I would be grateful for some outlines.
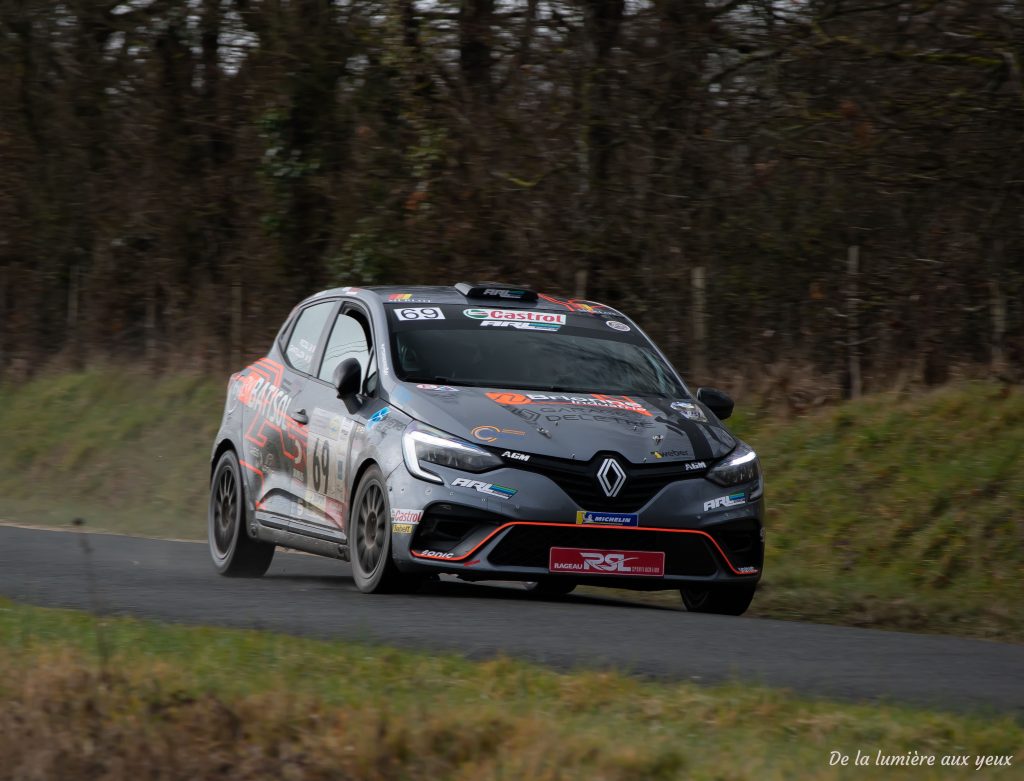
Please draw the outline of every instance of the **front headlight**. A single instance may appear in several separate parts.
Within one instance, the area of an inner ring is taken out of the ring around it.
[[[709,471],[705,477],[721,486],[732,486],[751,482],[760,478],[761,473],[759,461],[755,452],[746,445],[741,443],[724,461]]]
[[[406,466],[413,475],[429,482],[443,483],[442,479],[426,467],[431,463],[473,473],[481,472],[503,465],[501,459],[485,450],[470,443],[423,424],[413,421],[406,429],[403,435],[403,453]]]

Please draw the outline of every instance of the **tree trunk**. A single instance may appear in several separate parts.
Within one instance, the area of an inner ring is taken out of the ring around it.
[[[852,244],[848,247],[847,260],[847,270],[848,286],[847,291],[846,336],[848,356],[849,394],[851,399],[859,398],[862,394],[861,357],[859,321],[858,317],[859,307],[859,287],[858,283],[860,259],[860,247]]]

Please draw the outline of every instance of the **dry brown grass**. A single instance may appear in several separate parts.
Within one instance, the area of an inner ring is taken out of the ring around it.
[[[28,607],[0,601],[0,781],[271,779],[319,781],[323,779],[497,781],[526,780],[640,781],[677,778],[698,781],[872,778],[872,769],[829,767],[831,750],[982,754],[1013,754],[1016,767],[980,770],[986,779],[1011,778],[1019,771],[1024,730],[1011,716],[961,715],[890,705],[840,703],[803,699],[783,691],[742,684],[708,687],[672,682],[645,682],[610,672],[581,671],[565,674],[505,658],[477,663],[449,654],[426,655],[355,643],[326,642],[257,632],[174,626]],[[900,769],[900,778],[949,779],[949,768]],[[972,767],[952,775],[978,777]]]
[[[368,781],[399,779],[555,779],[581,777],[615,780],[674,777],[684,764],[681,755],[667,748],[653,752],[623,743],[611,745],[592,734],[570,736],[540,720],[505,713],[500,702],[438,713],[424,708],[405,712],[392,709],[384,698],[361,706],[331,707],[310,696],[290,696],[280,690],[226,699],[210,692],[195,695],[173,683],[175,675],[156,666],[102,673],[72,654],[44,658],[39,665],[4,676],[0,717],[0,778],[39,781],[58,779],[101,779],[105,781],[156,779],[195,781],[202,779],[364,779]]]

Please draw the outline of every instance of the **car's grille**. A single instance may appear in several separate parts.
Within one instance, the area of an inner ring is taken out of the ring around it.
[[[580,527],[519,525],[511,528],[487,557],[495,566],[548,567],[550,547],[560,547],[611,550],[661,551],[666,554],[665,569],[666,575],[691,576],[708,576],[717,572],[718,566],[703,535],[641,530],[615,530]]]
[[[545,475],[554,482],[584,510],[615,512],[637,512],[665,487],[673,482],[703,476],[703,471],[687,473],[679,462],[635,465],[614,453],[600,453],[587,462],[531,455],[529,462],[509,461],[509,466]],[[602,488],[597,474],[608,457],[615,458],[627,477],[615,497],[608,497]]]

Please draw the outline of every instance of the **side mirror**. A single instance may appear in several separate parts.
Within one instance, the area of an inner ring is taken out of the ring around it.
[[[353,403],[361,388],[361,368],[359,362],[354,358],[347,358],[336,366],[333,373],[333,382],[337,390],[337,397],[345,402],[347,409]]]
[[[734,402],[727,394],[714,388],[700,387],[697,393],[697,400],[707,406],[720,420],[724,420],[728,418],[732,415],[734,408]]]

